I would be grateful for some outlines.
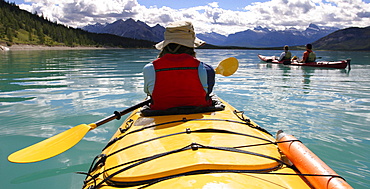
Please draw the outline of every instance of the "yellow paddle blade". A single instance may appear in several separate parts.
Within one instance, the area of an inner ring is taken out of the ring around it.
[[[219,63],[219,64],[215,71],[216,71],[216,74],[220,74],[224,76],[229,76],[233,74],[237,71],[239,65],[238,61],[235,57],[231,57],[226,59],[225,59]]]
[[[55,156],[69,149],[78,143],[86,134],[90,130],[94,128],[94,124],[87,125],[85,124],[81,124],[52,137],[23,149],[13,153],[8,158],[9,161],[15,163],[28,163],[41,161]]]

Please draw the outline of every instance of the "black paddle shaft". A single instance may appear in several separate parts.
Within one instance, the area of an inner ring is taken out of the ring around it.
[[[145,106],[143,105],[148,105],[150,103],[151,99],[148,99],[140,103],[130,107],[120,112],[116,112],[110,116],[96,122],[94,123],[98,126],[102,125],[113,120],[118,118],[118,120],[121,116],[131,112],[138,108]]]

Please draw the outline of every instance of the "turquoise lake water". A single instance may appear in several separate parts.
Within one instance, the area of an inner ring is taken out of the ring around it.
[[[0,166],[1,189],[79,189],[85,176],[74,173],[80,171],[87,171],[93,158],[99,153],[122,122],[122,120],[110,122],[88,133],[82,141],[66,152],[53,158],[36,163],[18,164],[7,162],[7,156],[11,153],[82,123],[91,123],[111,115],[115,110],[120,111],[144,100],[142,66],[156,58],[158,50],[147,50],[119,49],[113,50],[18,51],[10,52],[0,52]],[[256,54],[269,55],[279,55],[281,51],[255,50],[197,50],[198,59],[215,67],[222,60],[229,57],[236,57],[240,64],[239,70],[230,77],[217,76],[216,80],[215,93],[239,110],[243,110],[249,117],[272,134],[281,129],[287,133],[295,135],[300,140],[355,188],[370,188],[370,74],[370,52],[339,52],[317,51],[317,56],[325,60],[352,59],[351,70],[330,69],[289,66],[261,63]],[[294,55],[302,56],[303,51],[293,51]]]

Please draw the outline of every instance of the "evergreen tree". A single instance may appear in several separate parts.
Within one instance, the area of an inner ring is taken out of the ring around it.
[[[6,35],[8,39],[9,42],[13,42],[13,36],[12,31],[8,26],[6,29]]]

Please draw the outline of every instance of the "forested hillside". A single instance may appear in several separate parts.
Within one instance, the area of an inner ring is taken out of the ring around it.
[[[36,13],[33,14],[21,9],[13,3],[9,3],[4,0],[0,0],[0,42],[7,43],[8,45],[17,44],[24,44],[43,45],[54,46],[58,45],[73,46],[105,46],[131,48],[149,48],[153,46],[155,42],[131,39],[108,34],[98,34],[90,33],[80,29],[71,28],[60,24],[51,22],[42,16],[40,16]]]
[[[314,47],[314,48],[318,49],[331,50],[348,50],[369,51],[370,49],[370,26],[365,28],[354,27],[343,29],[335,32],[325,37],[324,37],[313,43]]]

